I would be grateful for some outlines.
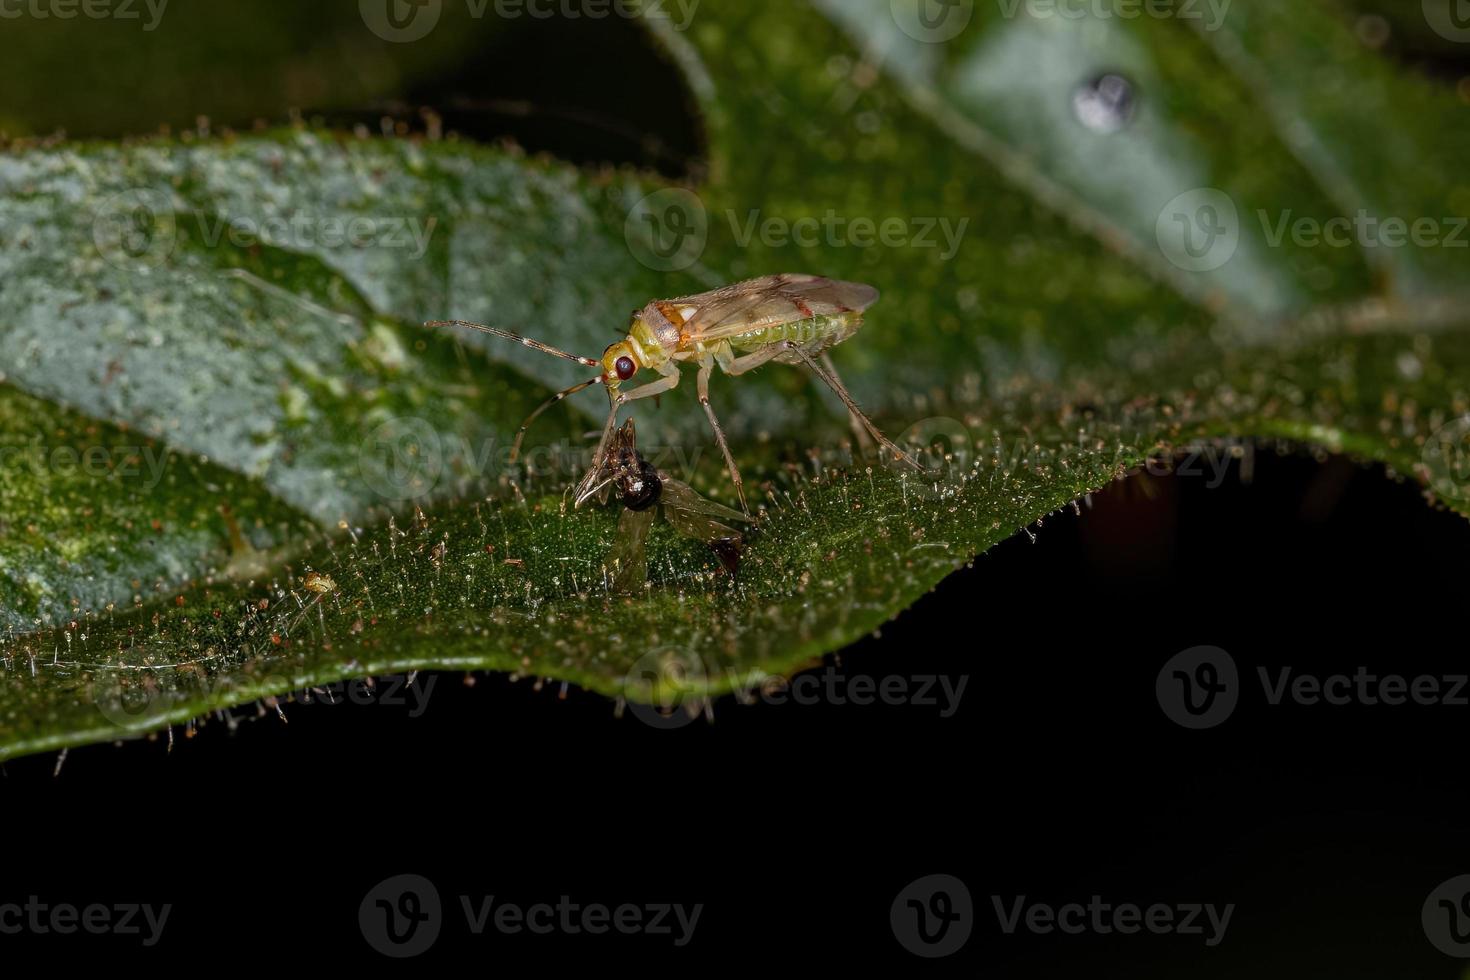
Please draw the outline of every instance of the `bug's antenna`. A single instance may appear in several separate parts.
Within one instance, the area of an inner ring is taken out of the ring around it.
[[[461,320],[429,321],[424,325],[430,328],[446,326],[458,326],[472,329],[515,342],[532,349],[589,366],[599,367],[601,363],[597,360],[574,355],[515,333],[497,328]]]
[[[571,395],[594,385],[603,383],[603,377],[599,376],[560,391],[544,402],[529,416],[524,421],[517,432],[509,459],[510,464],[514,464],[518,458],[523,439],[528,429],[539,416],[552,406]]]

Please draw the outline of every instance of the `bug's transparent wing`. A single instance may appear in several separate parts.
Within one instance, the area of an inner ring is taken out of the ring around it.
[[[879,298],[878,290],[869,285],[801,274],[781,274],[734,284],[708,293],[666,301],[665,305],[688,316],[670,317],[676,324],[683,320],[680,334],[692,341],[711,341],[783,323],[823,316],[863,312]]]
[[[714,519],[718,517],[729,520],[746,521],[744,515],[703,498],[686,485],[674,480],[666,480],[661,500],[666,518],[675,529],[684,536],[712,546],[725,545],[737,551],[743,541],[740,533]]]
[[[656,509],[650,508],[642,511],[624,510],[619,520],[615,541],[605,565],[612,576],[614,590],[620,592],[642,592],[647,580],[646,539],[655,519]]]

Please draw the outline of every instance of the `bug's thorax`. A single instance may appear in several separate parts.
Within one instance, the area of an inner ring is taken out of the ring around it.
[[[632,350],[641,368],[659,370],[681,346],[681,335],[679,329],[658,303],[651,303],[635,315],[630,325],[625,342]]]

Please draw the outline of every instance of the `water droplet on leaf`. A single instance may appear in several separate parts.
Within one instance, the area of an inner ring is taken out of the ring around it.
[[[1114,73],[1105,73],[1080,86],[1074,91],[1072,101],[1074,113],[1080,122],[1089,129],[1101,133],[1114,133],[1125,127],[1132,120],[1136,107],[1135,87],[1126,77]]]

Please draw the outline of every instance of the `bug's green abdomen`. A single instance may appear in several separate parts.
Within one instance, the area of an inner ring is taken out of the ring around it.
[[[819,316],[770,326],[731,338],[731,346],[740,351],[753,351],[765,348],[773,344],[789,341],[804,346],[819,344],[822,349],[835,345],[850,337],[862,323],[862,313],[844,313],[831,316]]]

